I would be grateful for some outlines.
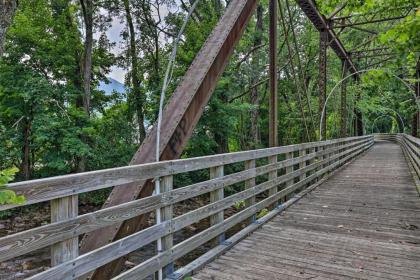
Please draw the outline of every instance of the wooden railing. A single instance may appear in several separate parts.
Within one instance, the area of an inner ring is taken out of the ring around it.
[[[119,275],[114,279],[142,279],[160,270],[166,278],[178,279],[183,277],[226,250],[241,239],[300,198],[304,194],[320,184],[340,167],[371,147],[374,141],[373,136],[362,136],[249,151],[123,167],[15,183],[8,185],[13,191],[26,197],[26,205],[50,201],[52,223],[0,238],[0,262],[49,246],[51,247],[51,268],[29,279],[76,279],[114,260],[150,244],[161,242],[163,249],[152,257]],[[160,181],[160,193],[144,198],[78,216],[78,194],[142,180],[153,179]],[[108,226],[114,225],[131,218],[160,210],[161,221],[143,230],[82,255],[78,255],[78,236]],[[173,177],[184,172],[210,169],[208,180],[179,188],[173,186]],[[174,217],[172,205],[205,194],[209,196],[208,204],[178,216]],[[206,218],[210,218],[210,227],[174,245],[173,237],[174,233]],[[212,239],[215,243],[212,249],[185,266],[174,268],[174,262]],[[224,173],[225,166],[244,163],[241,171],[228,174]],[[225,210],[244,200],[245,207],[228,216]],[[227,239],[225,233],[237,224],[248,225]],[[225,188],[242,183],[242,188],[237,192],[225,197]],[[12,205],[0,206],[0,211],[22,206]],[[267,214],[262,216],[261,211],[266,209]],[[407,145],[419,145],[411,142]]]
[[[393,141],[399,143],[404,153],[416,184],[417,190],[420,196],[420,139],[407,134],[375,134],[374,136],[375,140],[384,140]]]

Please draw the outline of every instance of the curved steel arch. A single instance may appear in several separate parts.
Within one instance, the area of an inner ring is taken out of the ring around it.
[[[410,93],[413,95],[415,104],[418,108],[419,112],[420,110],[420,102],[417,97],[413,88],[405,81],[396,75],[387,71],[391,70],[387,68],[370,68],[372,69],[367,69],[359,70],[356,72],[350,74],[344,78],[337,82],[328,95],[325,101],[322,112],[321,112],[319,129],[320,133],[319,139],[322,140],[322,119],[324,118],[325,114],[326,107],[329,99],[334,92],[337,87],[343,82],[349,78],[357,74],[371,71],[376,70],[384,70],[388,72],[388,74],[389,74],[396,78],[400,81],[408,88]]]

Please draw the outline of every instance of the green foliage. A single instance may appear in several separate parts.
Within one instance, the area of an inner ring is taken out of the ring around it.
[[[15,175],[18,171],[18,169],[16,168],[11,168],[0,171],[0,205],[9,204],[23,204],[25,201],[25,197],[22,195],[18,195],[13,191],[7,188],[7,183],[13,180],[14,180]]]
[[[132,91],[130,44],[130,34],[124,25],[116,34],[108,32],[119,28],[109,17],[125,20],[126,14],[121,1],[104,1],[96,3],[103,12],[94,16],[94,31],[90,115],[83,110],[83,78],[81,66],[84,58],[83,25],[80,18],[81,8],[77,1],[22,0],[12,24],[7,33],[6,54],[0,60],[0,170],[18,165],[17,180],[29,179],[127,165],[140,144],[139,128],[133,112]],[[268,147],[269,96],[268,73],[268,1],[260,1],[259,10],[262,16],[262,30],[257,27],[257,16],[252,17],[217,84],[213,94],[181,156],[183,158]],[[349,135],[354,133],[353,125],[355,109],[362,111],[366,131],[397,131],[403,129],[407,132],[416,108],[411,95],[406,88],[395,76],[402,77],[407,83],[414,83],[413,73],[419,60],[419,20],[418,1],[402,0],[350,0],[338,16],[373,13],[386,17],[398,16],[398,7],[407,6],[414,7],[408,16],[391,26],[381,22],[364,27],[380,33],[371,45],[377,47],[389,46],[397,58],[382,64],[379,70],[363,73],[359,81],[347,80],[347,126]],[[278,48],[279,79],[278,83],[279,145],[318,140],[319,115],[318,64],[319,34],[294,1],[280,1],[288,31],[280,24]],[[149,129],[157,118],[159,95],[174,35],[178,33],[187,9],[176,1],[165,0],[158,3],[167,12],[158,19],[154,1],[131,1],[131,14],[135,21],[135,44],[137,48],[138,72],[146,128]],[[200,1],[186,29],[179,47],[171,82],[166,97],[167,101],[225,10],[225,1]],[[341,111],[340,86],[329,99],[327,110],[327,137],[332,138],[340,137]],[[97,89],[97,85],[109,76],[112,67],[124,69],[127,92],[107,94]],[[327,94],[342,78],[342,63],[330,49],[328,53]],[[366,33],[349,28],[339,33],[348,51],[366,41]],[[208,170],[175,175],[175,186],[180,187],[209,179]],[[322,13],[327,16],[339,7],[343,0],[316,1]],[[108,191],[82,195],[81,200],[98,205],[106,198]],[[243,170],[242,164],[225,166],[226,175]],[[226,187],[226,193],[231,194],[244,189],[242,184]],[[257,140],[251,136],[253,112],[258,114],[255,121]],[[359,69],[364,68],[362,60],[356,63]],[[239,201],[235,208],[242,208],[244,203]],[[265,176],[259,176],[258,182],[266,180]]]
[[[257,219],[261,218],[268,214],[269,212],[270,211],[266,208],[262,209],[257,215]]]
[[[237,210],[239,210],[245,207],[245,201],[243,200],[239,201],[238,201],[234,203],[233,207]]]

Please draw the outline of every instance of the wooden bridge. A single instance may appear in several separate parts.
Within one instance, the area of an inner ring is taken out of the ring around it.
[[[11,184],[10,188],[27,198],[26,205],[50,201],[51,220],[49,224],[0,238],[0,261],[16,258],[45,247],[51,246],[51,268],[33,276],[29,279],[75,279],[88,276],[97,269],[135,251],[149,250],[148,256],[133,267],[117,275],[112,279],[144,279],[157,274],[166,279],[182,279],[189,275],[199,279],[420,279],[420,200],[418,195],[420,168],[420,140],[405,134],[392,135],[370,135],[196,158],[158,162],[49,178]],[[160,183],[160,192],[147,197],[78,216],[76,199],[79,194],[118,185],[147,180],[152,179]],[[112,226],[146,213],[156,213],[162,217],[146,228],[89,252],[78,254],[79,236]],[[207,180],[178,188],[172,183],[181,173],[209,170]],[[173,210],[178,203],[199,197],[205,204],[176,215]],[[200,221],[208,226],[180,239],[173,238]],[[162,251],[151,250],[157,243],[161,243]],[[14,208],[18,205],[1,206],[0,210]]]

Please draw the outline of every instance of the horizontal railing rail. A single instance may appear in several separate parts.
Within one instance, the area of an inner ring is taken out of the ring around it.
[[[373,136],[362,136],[249,151],[131,166],[15,183],[8,186],[17,193],[25,195],[28,205],[51,200],[51,223],[0,238],[0,261],[11,259],[51,245],[51,268],[29,279],[76,279],[114,260],[152,243],[162,242],[162,250],[144,262],[117,276],[116,279],[141,279],[163,269],[163,274],[170,277],[188,274],[197,264],[219,252],[244,232],[257,228],[259,223],[278,212],[298,197],[297,193],[313,188],[322,182],[334,171],[371,147],[374,141]],[[161,192],[148,197],[81,215],[77,215],[77,195],[83,193],[132,182],[140,182],[149,178],[160,182]],[[82,255],[78,255],[77,242],[80,235],[113,225],[140,215],[160,211],[162,219],[149,227],[119,240]],[[173,177],[179,173],[210,169],[210,179],[180,188],[173,188]],[[211,240],[215,240],[214,248],[203,256],[173,273],[175,261]],[[206,205],[174,217],[173,210],[174,204],[202,195],[207,195],[209,200]],[[174,245],[173,234],[206,218],[210,218],[210,227]],[[225,165],[243,163],[244,170],[225,175],[224,170]],[[225,241],[225,233],[234,226],[243,223],[248,226]],[[229,216],[224,211],[243,201],[245,206]],[[225,197],[225,188],[242,183],[240,190]],[[22,206],[16,205],[1,206],[0,211]],[[271,211],[266,216],[255,218],[262,210]],[[256,160],[263,160],[261,165],[256,165]]]

